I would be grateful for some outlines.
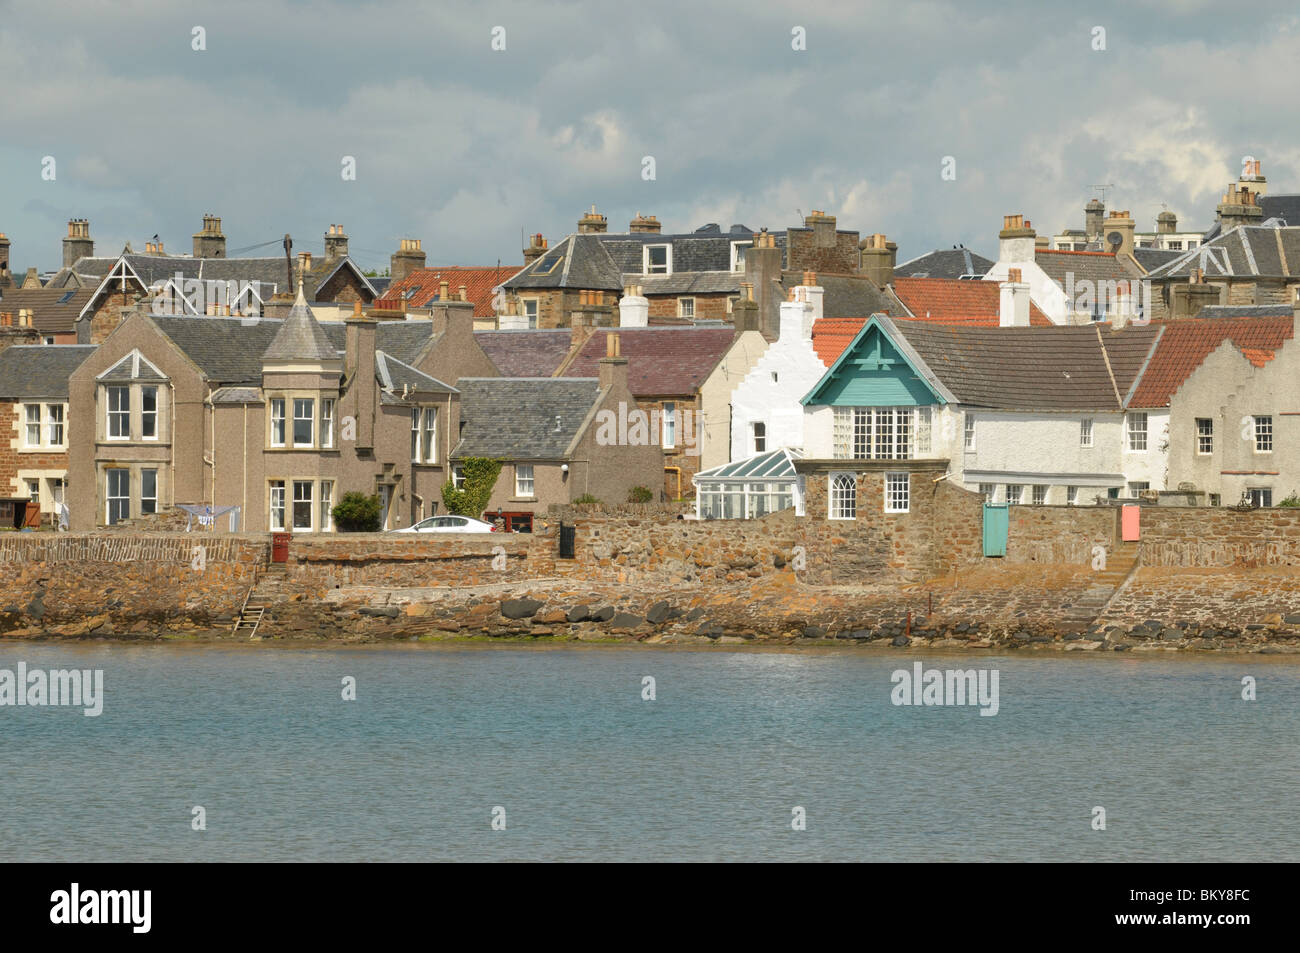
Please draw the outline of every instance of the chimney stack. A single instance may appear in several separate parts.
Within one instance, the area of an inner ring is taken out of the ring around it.
[[[648,326],[649,300],[641,294],[641,286],[631,285],[625,288],[623,297],[619,300],[619,326],[627,328],[643,328]]]
[[[1177,218],[1175,214],[1166,210],[1159,213],[1156,220],[1157,234],[1172,234],[1177,232]]]
[[[425,267],[426,257],[421,247],[421,239],[401,239],[398,251],[393,254],[390,261],[391,287],[414,271]]]
[[[885,234],[876,233],[859,242],[860,258],[860,269],[873,283],[882,288],[892,283],[897,251],[897,243],[887,241]]]
[[[342,225],[331,224],[324,237],[325,257],[327,261],[345,258],[349,256],[348,239]]]
[[[1261,170],[1261,160],[1252,160],[1245,164],[1242,174],[1239,179],[1239,187],[1248,188],[1255,196],[1263,196],[1267,194],[1267,181]]]
[[[10,272],[10,241],[4,233],[0,231],[0,287],[12,287],[12,278]]]
[[[299,277],[302,278],[311,272],[312,268],[312,256],[310,252],[304,251],[299,253],[298,258],[298,269]]]
[[[597,213],[594,203],[590,209],[578,222],[578,234],[586,234],[603,233],[607,232],[607,217]]]
[[[813,321],[813,306],[799,294],[800,289],[792,288],[786,301],[780,302],[779,335],[781,340],[791,341],[799,339],[811,340]]]
[[[777,283],[782,277],[783,250],[775,245],[775,237],[764,228],[758,233],[754,234],[752,246],[745,253],[745,274],[752,282],[759,315],[759,329],[768,341],[775,341],[779,335],[779,299],[776,293]]]
[[[812,230],[814,247],[821,248],[833,248],[836,244],[836,216],[828,215],[819,210],[813,210],[809,215],[805,217],[804,226]]]
[[[598,371],[599,385],[602,391],[626,392],[627,388],[628,374],[627,370],[628,358],[621,356],[621,347],[618,333],[609,331],[606,335],[607,355],[598,361]]]
[[[740,285],[741,291],[739,299],[733,306],[732,318],[734,328],[737,333],[760,330],[759,312],[757,303],[754,299],[753,283],[745,282]]]
[[[1022,214],[1004,215],[1004,224],[999,236],[999,261],[1017,263],[1035,261],[1036,235],[1029,222],[1025,221]]]
[[[661,224],[655,216],[644,216],[638,211],[635,218],[631,220],[629,227],[629,233],[640,233],[661,234]]]
[[[203,228],[200,232],[193,235],[193,258],[226,258],[226,240],[221,228],[221,218],[208,214],[203,216]]]
[[[345,366],[347,393],[343,412],[352,411],[356,417],[356,448],[368,450],[374,448],[374,433],[376,390],[374,381],[376,340],[376,321],[362,313],[359,301],[354,306],[354,313],[345,320]]]
[[[1009,268],[1007,281],[1000,283],[1000,304],[999,327],[1030,327],[1030,286],[1022,280],[1022,270],[1018,268]]]
[[[1089,242],[1101,239],[1105,215],[1105,207],[1103,202],[1095,198],[1085,204],[1085,233]]]
[[[1247,186],[1230,185],[1222,201],[1217,208],[1217,212],[1222,231],[1226,232],[1239,226],[1260,224],[1263,217],[1263,210],[1258,204],[1256,194]]]
[[[90,236],[88,219],[73,219],[68,222],[68,235],[63,241],[63,267],[70,268],[78,259],[86,257],[93,257],[94,249],[94,244]]]
[[[1135,223],[1128,210],[1117,210],[1109,213],[1105,226],[1105,250],[1121,254],[1132,254],[1134,247]],[[1118,244],[1111,240],[1117,233],[1119,238]]]
[[[540,232],[530,237],[530,241],[529,246],[523,249],[523,259],[525,267],[530,264],[538,258],[545,254],[548,245],[547,241]]]

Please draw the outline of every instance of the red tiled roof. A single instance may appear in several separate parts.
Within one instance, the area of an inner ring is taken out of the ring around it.
[[[474,318],[493,317],[495,313],[492,304],[494,289],[520,270],[512,266],[490,267],[448,267],[419,268],[391,286],[376,301],[376,306],[397,305],[412,289],[416,293],[406,300],[408,307],[419,308],[426,307],[437,299],[442,281],[447,280],[450,293],[454,298],[460,286],[464,283],[469,300],[474,303]]]
[[[867,318],[823,318],[814,322],[812,337],[814,349],[818,356],[827,367],[831,366],[853,340],[866,322]]]
[[[1210,354],[1226,340],[1231,340],[1255,366],[1262,366],[1284,342],[1292,337],[1293,317],[1287,316],[1176,320],[1163,323],[1164,331],[1148,366],[1143,373],[1130,405],[1134,407],[1166,407],[1173,395]]]
[[[928,320],[948,324],[963,323],[971,326],[998,327],[1000,312],[1000,287],[998,282],[991,281],[901,277],[894,280],[894,289],[897,296],[919,320]],[[1030,308],[1030,325],[1038,327],[1052,326],[1052,321],[1031,301]]]
[[[598,377],[599,371],[598,360],[606,355],[606,337],[610,332],[619,334],[620,354],[628,359],[628,381],[631,392],[635,397],[685,396],[694,395],[734,340],[733,329],[650,327],[643,328],[596,329],[567,367],[561,369],[563,377]]]

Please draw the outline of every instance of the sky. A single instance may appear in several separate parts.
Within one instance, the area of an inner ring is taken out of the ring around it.
[[[282,2],[0,1],[0,228],[12,241],[11,268],[57,269],[68,218],[87,218],[100,256],[159,237],[168,251],[188,253],[205,213],[221,216],[230,255],[292,234],[296,250],[321,254],[328,225],[344,224],[354,259],[382,271],[402,237],[421,238],[429,265],[522,264],[523,235],[539,232],[556,242],[593,203],[617,232],[638,212],[659,217],[666,232],[687,232],[709,222],[784,229],[815,208],[837,216],[839,228],[883,233],[899,244],[899,262],[960,243],[994,259],[1003,215],[1021,213],[1042,233],[1083,226],[1083,205],[1105,184],[1107,208],[1130,210],[1143,231],[1166,206],[1186,229],[1211,226],[1220,195],[1249,155],[1262,161],[1270,192],[1300,192],[1300,134],[1292,121],[1294,63],[1300,62],[1300,9],[1286,3],[1124,2],[701,2]],[[344,178],[346,156],[355,160],[355,178]]]

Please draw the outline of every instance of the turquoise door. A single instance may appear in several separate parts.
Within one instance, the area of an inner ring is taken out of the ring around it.
[[[1009,513],[1007,504],[993,504],[985,503],[983,507],[983,556],[988,557],[1005,557],[1008,537]]]

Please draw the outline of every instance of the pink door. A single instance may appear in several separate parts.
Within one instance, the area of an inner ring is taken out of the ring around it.
[[[1123,542],[1138,541],[1140,534],[1140,516],[1141,506],[1134,504],[1124,504],[1122,508],[1121,526]]]

